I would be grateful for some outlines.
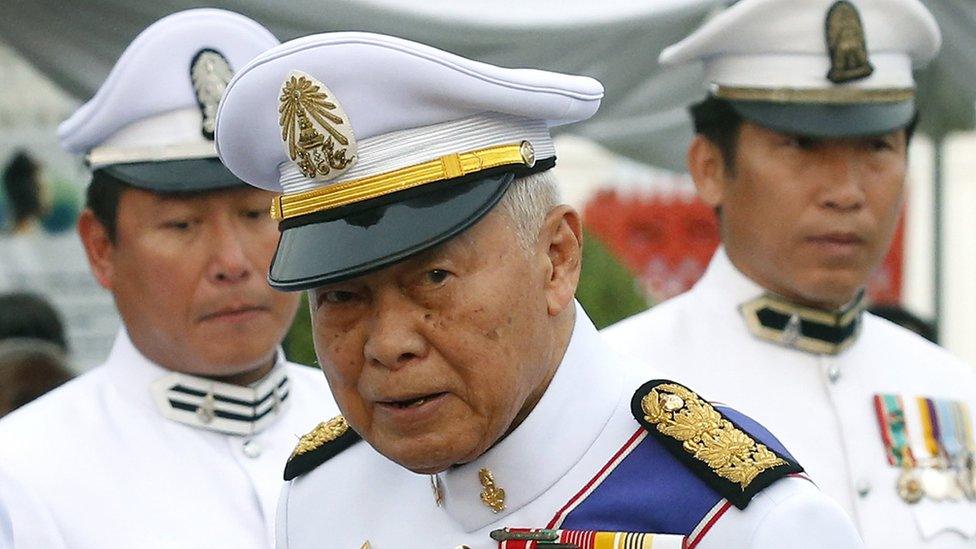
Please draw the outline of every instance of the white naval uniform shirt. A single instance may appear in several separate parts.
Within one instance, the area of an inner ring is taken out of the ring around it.
[[[265,549],[273,545],[274,510],[283,480],[283,467],[299,436],[314,426],[320,417],[338,413],[321,371],[283,362],[288,378],[288,396],[277,417],[253,436],[230,435],[166,419],[155,402],[150,388],[154,381],[171,374],[139,354],[124,331],[119,334],[107,362],[0,420],[0,471],[28,487],[42,504],[67,548],[183,549],[204,548]],[[17,505],[0,492],[0,505]],[[23,549],[36,549],[29,543]]]
[[[285,485],[280,498],[277,522],[277,549],[359,549],[367,546],[371,549],[455,549],[463,544],[471,549],[495,549],[500,545],[488,536],[492,530],[502,528],[544,528],[640,429],[629,408],[634,391],[656,375],[642,367],[631,371],[621,367],[621,358],[608,350],[579,306],[573,336],[558,371],[534,410],[516,430],[478,459],[436,475],[444,497],[440,506],[436,503],[431,477],[412,473],[379,454],[362,440]],[[721,515],[696,547],[700,549],[761,548],[848,548],[861,546],[852,525],[840,508],[806,479],[787,476],[756,496],[744,512],[733,508]],[[490,469],[497,486],[505,491],[505,509],[497,514],[482,502],[479,469]],[[672,540],[659,543],[655,539],[653,547],[663,549],[682,547]]]
[[[920,396],[963,400],[976,410],[976,379],[972,370],[942,349],[886,320],[864,313],[861,331],[853,345],[836,356],[808,353],[759,339],[750,334],[738,306],[763,294],[763,290],[735,268],[722,248],[718,250],[703,278],[690,291],[606,329],[602,334],[617,350],[646,361],[665,374],[678,377],[710,399],[730,403],[774,432],[824,492],[837,500],[854,519],[868,548],[976,548],[976,505],[969,502],[935,502],[927,499],[911,506],[900,499],[895,490],[899,470],[888,464],[872,400],[875,393],[903,394],[908,415],[915,409],[914,398]],[[916,441],[920,424],[908,421]]]

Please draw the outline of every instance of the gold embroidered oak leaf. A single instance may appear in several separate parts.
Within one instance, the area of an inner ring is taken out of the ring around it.
[[[779,457],[765,446],[758,443],[756,449],[753,451],[751,456],[755,464],[762,469],[772,468],[786,463],[787,462]]]
[[[342,416],[336,416],[328,421],[319,423],[312,431],[302,436],[292,453],[289,459],[292,459],[298,456],[314,450],[329,442],[333,441],[347,432],[349,428],[347,423]]]
[[[727,420],[710,404],[688,389],[676,384],[663,384],[656,387],[641,399],[641,405],[645,420],[654,425],[657,431],[681,442],[685,451],[707,465],[719,476],[738,485],[744,490],[765,470],[785,464],[784,460]],[[669,398],[672,402],[675,396],[680,397],[680,407],[668,407]]]
[[[748,452],[755,443],[748,435],[737,429],[724,428],[703,437],[702,446],[694,453],[695,457],[703,461],[714,469],[726,467],[732,462],[733,457]],[[732,427],[727,421],[722,421],[722,427]]]
[[[675,414],[672,421],[659,424],[658,427],[661,432],[680,441],[698,440],[707,433],[714,429],[722,417],[710,406],[701,406],[696,403],[687,405],[686,408]]]
[[[734,483],[739,484],[742,490],[745,490],[752,481],[761,473],[761,469],[750,463],[744,461],[740,459],[734,458],[731,464],[716,470],[717,474],[726,479]]]
[[[656,390],[653,390],[643,397],[641,401],[642,410],[645,414],[645,420],[653,424],[658,424],[667,419],[663,407],[660,396]]]

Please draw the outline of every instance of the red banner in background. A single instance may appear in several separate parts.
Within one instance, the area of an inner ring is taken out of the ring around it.
[[[684,193],[621,193],[615,190],[603,190],[596,193],[584,206],[584,222],[589,232],[601,240],[634,275],[655,304],[686,291],[702,276],[719,242],[717,221],[712,210],[701,201]],[[899,223],[890,249],[882,264],[873,274],[869,282],[868,293],[872,302],[878,304],[897,304],[901,301],[904,248],[904,218]]]

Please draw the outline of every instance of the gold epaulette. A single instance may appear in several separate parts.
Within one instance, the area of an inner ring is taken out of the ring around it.
[[[780,452],[771,448],[756,438],[690,389],[669,380],[655,380],[640,386],[632,400],[632,411],[636,420],[675,457],[689,468],[700,478],[738,508],[744,509],[755,494],[785,475],[802,472],[803,468],[784,451]],[[778,446],[778,442],[758,424],[751,429]],[[742,420],[752,421],[742,415]]]
[[[310,432],[302,436],[288,460],[283,477],[288,481],[311,470],[347,448],[360,439],[358,435],[348,425],[344,417],[340,415],[319,424]]]

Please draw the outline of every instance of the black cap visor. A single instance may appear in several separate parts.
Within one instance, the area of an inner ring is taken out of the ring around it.
[[[246,185],[235,176],[216,158],[200,158],[194,159],[171,160],[108,165],[97,169],[125,183],[141,189],[159,192],[188,192],[213,190]]]
[[[732,107],[744,118],[759,125],[784,133],[823,138],[835,138],[882,135],[908,126],[915,115],[915,101],[911,99],[906,101],[887,103],[834,104],[794,103],[748,101],[729,100]]]
[[[303,224],[287,226],[288,219],[282,225],[282,233],[269,275],[269,282],[272,287],[288,291],[303,290],[352,278],[383,268],[448,240],[472,226],[496,205],[515,178],[515,174],[508,172],[462,181],[448,181],[428,185],[424,192],[405,198],[400,194],[370,201],[353,210],[347,207],[312,215],[319,219],[299,219]]]

